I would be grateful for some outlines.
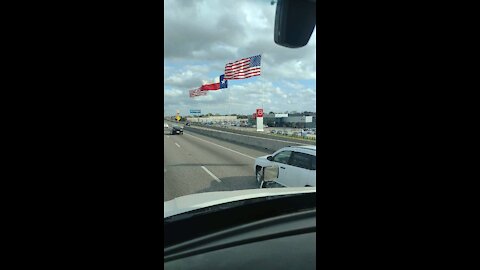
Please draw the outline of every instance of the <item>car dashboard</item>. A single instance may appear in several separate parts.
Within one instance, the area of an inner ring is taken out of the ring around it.
[[[280,200],[276,198],[264,200],[254,204],[240,204],[232,209],[221,208],[217,211],[210,211],[203,215],[194,215],[184,219],[174,219],[165,221],[164,269],[243,269],[247,268],[258,269],[315,269],[316,263],[316,218],[315,193],[302,195],[300,203],[296,196],[284,196]]]

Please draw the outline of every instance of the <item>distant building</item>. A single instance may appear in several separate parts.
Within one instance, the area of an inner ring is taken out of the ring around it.
[[[188,116],[187,119],[187,121],[194,122],[221,122],[226,121],[228,122],[237,121],[238,116],[217,116],[199,117],[194,117]]]
[[[264,120],[263,118],[264,125],[268,125],[270,127],[280,127],[303,128],[316,128],[316,113],[302,114],[304,113],[296,113],[294,114],[264,114]],[[255,124],[256,120],[251,116],[249,116],[249,123]]]

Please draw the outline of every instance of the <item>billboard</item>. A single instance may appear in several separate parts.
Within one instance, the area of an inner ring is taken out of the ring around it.
[[[196,113],[200,114],[201,112],[201,110],[199,109],[190,109],[190,112],[191,114]]]
[[[289,117],[288,116],[288,114],[275,114],[275,118]]]
[[[259,117],[263,117],[263,109],[256,109],[256,116]]]
[[[309,123],[313,122],[313,116],[303,116],[300,118],[300,122]]]

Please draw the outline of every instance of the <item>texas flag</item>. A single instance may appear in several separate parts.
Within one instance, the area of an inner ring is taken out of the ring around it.
[[[229,87],[228,86],[228,81],[224,79],[224,74],[223,74],[219,76],[221,77],[214,79],[218,82],[207,84],[209,83],[204,83],[200,88],[201,91],[218,90]]]

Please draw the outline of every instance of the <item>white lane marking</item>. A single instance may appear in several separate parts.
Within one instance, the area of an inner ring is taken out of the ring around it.
[[[233,152],[238,154],[249,158],[255,160],[255,158],[245,154],[239,152],[228,148],[211,142],[189,134],[183,133],[185,134],[193,137],[200,140],[217,146],[222,148]]]
[[[200,167],[204,170],[218,182],[221,183],[221,180],[219,179],[212,173],[206,168],[203,166]]]
[[[175,145],[180,148],[180,145],[179,144],[175,142]]]

